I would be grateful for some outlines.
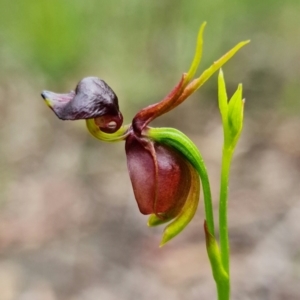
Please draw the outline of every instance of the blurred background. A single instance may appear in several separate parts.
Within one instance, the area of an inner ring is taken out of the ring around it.
[[[183,233],[163,248],[158,248],[163,228],[148,229],[146,225],[147,218],[139,213],[128,176],[123,143],[107,144],[99,142],[88,133],[83,122],[61,122],[47,107],[39,94],[44,89],[65,93],[74,88],[80,79],[87,76],[97,76],[105,80],[117,94],[125,123],[129,123],[138,110],[163,98],[178,81],[182,73],[188,69],[193,56],[198,29],[203,20],[208,22],[205,32],[201,71],[241,40],[251,39],[251,44],[245,47],[223,68],[229,93],[233,93],[238,83],[243,82],[246,101],[244,130],[232,165],[229,210],[232,276],[232,299],[300,299],[300,184],[300,83],[300,4],[299,0],[281,1],[167,0],[161,1],[113,0],[109,1],[89,0],[16,1],[0,0],[0,300],[61,300],[168,299],[173,300],[216,299],[215,288],[206,254],[203,229],[203,201],[193,221]],[[217,79],[216,75],[177,109],[155,121],[153,125],[176,127],[191,137],[203,154],[210,176],[216,214],[222,142],[222,130],[217,105]]]

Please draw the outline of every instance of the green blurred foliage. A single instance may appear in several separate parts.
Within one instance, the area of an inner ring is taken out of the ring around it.
[[[76,62],[80,63],[82,54],[85,50],[87,45],[86,43],[87,37],[84,30],[84,21],[79,2],[73,1],[70,7],[70,2],[57,0],[49,1],[8,1],[3,0],[1,10],[2,14],[1,19],[5,22],[5,26],[3,26],[5,43],[10,45],[9,49],[20,63],[26,64],[27,68],[34,68],[39,69],[46,73],[49,77],[59,80],[63,77],[76,70],[78,66]]]
[[[194,51],[196,34],[201,23],[206,20],[208,24],[205,34],[204,57],[204,68],[240,40],[251,39],[252,43],[226,68],[225,72],[229,81],[229,90],[234,88],[238,82],[230,82],[230,78],[244,82],[246,98],[251,98],[250,109],[261,105],[266,108],[275,107],[285,112],[293,113],[299,102],[292,91],[295,76],[299,76],[299,32],[300,24],[297,12],[300,8],[300,1],[292,0],[283,2],[278,0],[255,1],[249,0],[236,1],[207,0],[151,1],[123,0],[101,1],[63,0],[41,1],[32,0],[20,1],[0,0],[0,59],[2,76],[7,76],[8,73],[22,69],[34,78],[42,74],[59,86],[71,80],[77,80],[87,75],[95,75],[105,79],[131,103],[150,102],[167,92],[188,67]],[[291,110],[284,108],[286,100]]]

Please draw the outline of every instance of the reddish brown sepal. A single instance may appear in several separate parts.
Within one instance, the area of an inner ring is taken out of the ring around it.
[[[132,122],[132,127],[136,134],[140,135],[142,131],[151,121],[165,113],[171,110],[176,102],[177,99],[180,95],[184,87],[183,85],[184,83],[185,74],[184,74],[179,82],[174,88],[164,99],[157,103],[148,106],[137,113]]]

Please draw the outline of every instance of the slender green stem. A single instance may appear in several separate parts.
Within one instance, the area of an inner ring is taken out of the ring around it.
[[[209,233],[208,228],[206,223],[204,224],[204,228],[206,239],[206,243],[207,251],[211,266],[214,279],[215,280],[218,294],[218,299],[221,300],[229,300],[230,291],[229,286],[229,280],[228,275],[223,266],[221,259],[220,250],[217,242],[215,238],[212,234]]]
[[[205,210],[205,215],[208,222],[208,227],[212,235],[214,235],[215,234],[214,229],[214,223],[213,210],[211,193],[209,179],[208,177],[206,168],[204,164],[203,163],[203,167],[199,166],[197,170],[200,176],[202,184],[204,198]]]
[[[220,282],[216,282],[217,284],[217,286],[218,300],[229,300],[230,298],[230,286],[229,277],[227,281]]]
[[[224,147],[223,152],[222,158],[221,181],[220,193],[219,214],[219,223],[220,245],[221,259],[224,269],[228,275],[228,298],[219,298],[222,299],[229,299],[230,281],[230,264],[229,255],[230,249],[229,245],[228,224],[227,216],[228,196],[228,191],[229,177],[230,167],[233,151],[229,147],[229,149]]]

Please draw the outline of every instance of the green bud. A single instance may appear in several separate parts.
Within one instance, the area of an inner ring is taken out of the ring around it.
[[[239,84],[237,90],[228,102],[228,100],[223,72],[220,70],[218,78],[218,95],[219,109],[221,114],[223,126],[224,134],[224,145],[226,149],[233,150],[236,145],[243,127],[243,117],[244,101],[242,98],[242,86],[243,85]]]
[[[240,83],[236,91],[230,100],[228,106],[228,124],[231,136],[233,140],[234,140],[238,139],[242,129],[243,123],[243,115],[244,101],[242,98],[242,86]]]

